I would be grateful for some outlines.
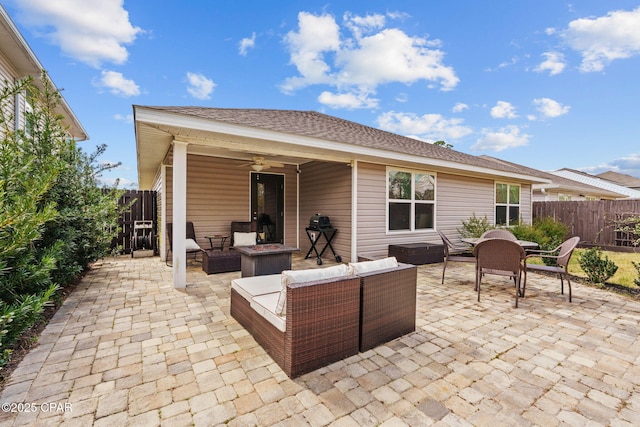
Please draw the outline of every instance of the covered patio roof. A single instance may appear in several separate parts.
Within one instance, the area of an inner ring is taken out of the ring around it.
[[[516,180],[534,183],[546,183],[550,180],[525,172],[516,166],[501,164],[460,152],[313,111],[208,108],[202,107],[134,106],[135,127],[138,161],[139,185],[141,189],[149,189],[156,178],[160,165],[167,160],[174,139],[188,144],[187,153],[230,158],[250,161],[254,155],[262,155],[286,164],[301,164],[313,160],[318,160],[350,163],[355,160],[412,167],[425,166],[435,171],[444,171],[467,176],[512,178]]]

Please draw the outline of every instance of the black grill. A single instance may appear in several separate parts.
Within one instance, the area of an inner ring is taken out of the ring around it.
[[[330,220],[328,216],[324,216],[319,213],[317,213],[310,218],[309,225],[308,229],[319,230],[324,229],[328,229],[332,228]]]

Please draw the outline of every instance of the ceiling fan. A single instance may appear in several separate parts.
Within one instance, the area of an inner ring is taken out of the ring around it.
[[[239,165],[238,167],[242,167],[249,166],[255,171],[259,172],[263,170],[267,169],[271,167],[284,167],[284,164],[282,163],[270,161],[261,156],[252,156],[252,162]]]

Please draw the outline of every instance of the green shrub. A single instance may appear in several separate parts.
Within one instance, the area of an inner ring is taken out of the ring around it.
[[[635,263],[637,262],[632,261],[632,263],[635,269],[637,270],[638,276],[635,280],[634,278],[634,284],[639,287],[640,287],[640,263]]]
[[[496,228],[490,224],[486,215],[482,218],[477,217],[474,212],[471,218],[467,221],[462,220],[462,227],[457,230],[462,238],[477,238],[481,236],[484,232]]]
[[[44,73],[41,90],[34,85],[31,78],[11,84],[6,82],[0,87],[0,233],[0,366],[10,353],[9,346],[38,318],[45,303],[53,297],[58,287],[71,283],[92,262],[108,254],[112,234],[117,232],[116,222],[119,214],[117,203],[121,193],[117,190],[105,191],[99,185],[100,172],[115,166],[101,166],[96,163],[97,157],[104,152],[104,146],[99,147],[94,155],[84,154],[69,137],[64,124],[64,118],[54,111],[62,99]],[[13,127],[13,103],[17,94],[29,96],[33,109],[24,115],[30,126],[29,133]]]
[[[602,251],[600,248],[594,247],[583,252],[579,258],[579,264],[581,268],[587,275],[588,280],[594,283],[604,284],[607,280],[615,274],[618,269],[617,265],[606,256],[602,259]]]

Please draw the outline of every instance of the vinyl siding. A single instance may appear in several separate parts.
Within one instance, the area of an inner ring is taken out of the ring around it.
[[[309,223],[310,217],[317,213],[328,216],[331,221],[332,226],[338,230],[336,236],[332,242],[332,246],[336,252],[345,262],[350,261],[351,245],[351,177],[352,169],[343,163],[310,162],[301,166],[300,181],[300,247],[304,255],[310,249],[311,245],[305,230]],[[323,258],[329,260],[334,256],[328,248]],[[321,250],[325,242],[324,238],[317,244],[317,249]]]
[[[6,57],[0,53],[0,85],[4,86],[5,81],[12,85],[16,80],[18,74],[14,67],[11,65]],[[3,108],[2,115],[6,118],[12,118],[10,124],[10,129],[14,130],[15,125],[16,101],[21,103],[23,99],[22,95],[12,99],[11,98],[10,102],[6,102],[2,107]],[[18,120],[21,122],[18,126],[22,126],[24,117],[24,109],[21,105],[19,108]],[[0,136],[5,132],[0,129]]]
[[[382,165],[359,163],[358,169],[357,226],[358,245],[357,250],[358,255],[380,257],[388,255],[388,244],[428,242],[440,244],[441,240],[435,231],[428,231],[397,233],[386,233],[386,167]],[[474,214],[480,217],[487,216],[490,223],[494,222],[495,203],[494,203],[495,181],[454,175],[443,173],[436,173],[436,214],[435,227],[448,235],[455,235],[463,220],[467,220]],[[531,221],[530,185],[521,185],[521,215],[525,221]]]
[[[187,155],[187,202],[186,213],[187,221],[193,222],[198,244],[205,248],[209,247],[209,241],[203,236],[217,234],[229,235],[231,221],[250,221],[250,170],[245,167],[241,168],[237,167],[244,162],[204,156]],[[273,169],[285,177],[285,244],[296,245],[296,171],[294,166]],[[173,168],[167,168],[167,179],[168,183],[166,191],[167,215],[167,221],[172,222],[172,186]]]

